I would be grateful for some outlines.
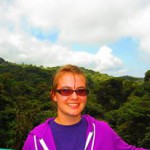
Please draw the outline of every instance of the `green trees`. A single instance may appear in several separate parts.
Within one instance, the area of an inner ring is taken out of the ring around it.
[[[150,81],[150,70],[148,70],[145,74],[144,81],[146,82]]]
[[[9,148],[21,149],[23,143],[26,137],[28,132],[35,126],[49,117],[55,115],[53,105],[51,105],[49,96],[50,84],[50,79],[52,78],[52,74],[54,73],[53,69],[44,69],[34,66],[30,65],[24,66],[26,65],[19,65],[1,61],[0,68],[0,134],[1,138],[0,143],[0,147]]]
[[[115,119],[116,123],[115,127],[118,132],[121,136],[121,137],[125,139],[128,143],[137,145],[142,146],[150,146],[150,145],[144,145],[140,142],[145,139],[145,133],[147,133],[147,129],[146,129],[149,125],[149,119],[148,115],[150,112],[148,105],[144,105],[147,103],[144,99],[137,98],[139,97],[132,96],[131,98],[130,96],[130,101],[126,102],[123,106],[116,111],[117,115],[117,116]],[[147,144],[149,143],[144,143]]]
[[[0,58],[0,136],[1,138],[0,143],[0,147],[10,148],[21,149],[24,141],[29,131],[35,126],[42,122],[49,117],[53,117],[56,115],[55,106],[50,99],[49,93],[52,83],[52,76],[59,67],[47,68],[39,67],[31,65],[19,65],[10,63]],[[144,80],[136,78],[128,77],[118,77],[118,78],[110,76],[82,68],[86,74],[88,79],[88,86],[90,90],[90,93],[88,97],[87,105],[83,113],[87,113],[99,119],[103,119],[109,122],[109,123],[121,136],[124,139],[129,143],[139,146],[150,148],[150,90],[150,71],[146,71]]]
[[[133,85],[133,81],[129,81],[121,78],[115,78],[115,77],[107,80],[102,83],[100,83],[98,89],[96,93],[97,97],[97,101],[103,106],[106,112],[116,109],[118,109],[127,99],[127,98],[132,92],[135,88],[135,85]]]
[[[131,93],[126,97],[126,101],[117,109],[115,110],[111,110],[111,111],[106,113],[105,118],[107,120],[111,123],[112,127],[116,129],[117,131],[121,136],[124,140],[131,144],[137,145],[137,146],[150,148],[150,89],[150,83],[149,81],[145,81],[140,84],[137,82],[131,84],[134,84],[134,87]]]

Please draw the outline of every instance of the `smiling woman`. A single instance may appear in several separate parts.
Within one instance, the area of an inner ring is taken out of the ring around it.
[[[67,65],[58,70],[54,77],[52,88],[50,94],[52,99],[57,105],[57,116],[54,118],[50,118],[43,123],[33,129],[29,134],[24,144],[23,150],[65,150],[112,150],[110,149],[119,150],[147,150],[143,148],[137,148],[133,145],[129,145],[124,141],[118,135],[105,121],[101,121],[94,118],[88,115],[80,115],[85,107],[87,101],[87,97],[90,91],[87,88],[87,83],[86,78],[84,74],[79,67],[72,65]]]

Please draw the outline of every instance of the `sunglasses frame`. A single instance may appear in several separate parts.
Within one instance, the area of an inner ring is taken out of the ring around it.
[[[78,89],[74,90],[70,89],[56,89],[55,91],[59,93],[60,95],[65,96],[69,96],[73,94],[74,91],[78,96],[87,96],[89,94],[89,90],[87,89]],[[64,92],[68,90],[68,94],[64,94],[63,92],[64,90]],[[83,93],[84,94],[80,94],[81,90]]]

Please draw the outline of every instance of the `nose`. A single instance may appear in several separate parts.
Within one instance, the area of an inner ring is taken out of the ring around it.
[[[74,91],[71,96],[73,99],[77,99],[78,96],[75,91]]]

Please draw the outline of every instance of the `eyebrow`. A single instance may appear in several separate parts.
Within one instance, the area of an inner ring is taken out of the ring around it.
[[[68,86],[63,86],[60,88],[67,89],[72,89],[72,87]],[[77,89],[82,89],[87,87],[84,86],[79,86],[81,87],[77,87]]]

